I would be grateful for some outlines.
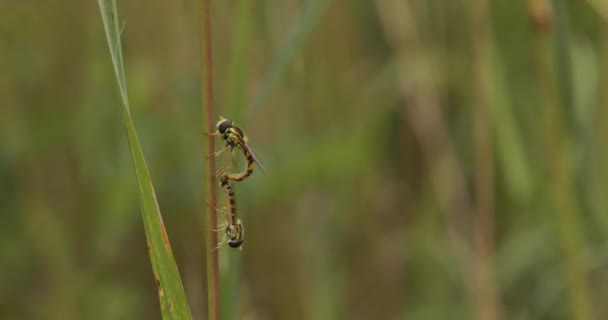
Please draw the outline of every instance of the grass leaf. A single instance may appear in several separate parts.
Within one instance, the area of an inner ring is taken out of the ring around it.
[[[129,145],[139,189],[140,202],[150,258],[157,285],[163,319],[191,319],[191,315],[175,260],[174,260],[168,237],[165,229],[153,186],[134,127],[130,112],[125,78],[120,39],[120,32],[117,17],[117,10],[115,0],[98,0],[99,5],[113,65],[121,96],[125,126],[127,131]]]

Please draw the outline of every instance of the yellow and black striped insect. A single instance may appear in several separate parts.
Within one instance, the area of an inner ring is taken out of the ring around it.
[[[229,204],[228,208],[229,212],[225,212],[227,217],[227,221],[224,225],[225,234],[224,239],[218,247],[219,249],[225,242],[232,248],[240,248],[244,240],[244,228],[242,222],[237,216],[236,199],[233,187],[229,184],[229,175],[225,172],[220,178],[220,185],[227,195],[229,200]],[[224,209],[219,209],[222,211],[227,211]]]
[[[247,161],[247,166],[245,171],[241,173],[235,174],[228,173],[228,179],[235,181],[242,181],[251,175],[253,171],[254,163],[258,165],[263,172],[267,175],[267,172],[253,150],[248,144],[248,140],[242,129],[235,125],[232,120],[221,117],[216,126],[217,128],[216,132],[209,134],[212,135],[220,135],[225,142],[226,140],[226,146],[210,155],[211,156],[217,156],[229,149],[232,153],[232,166],[219,169],[214,176],[217,176],[221,174],[235,166],[235,160],[233,151],[235,147],[241,150]]]

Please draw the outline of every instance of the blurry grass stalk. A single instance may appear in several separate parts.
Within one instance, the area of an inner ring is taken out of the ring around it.
[[[331,0],[307,0],[302,10],[302,13],[293,31],[288,38],[277,57],[276,61],[272,67],[254,102],[247,111],[247,117],[249,118],[263,106],[272,92],[278,85],[287,68],[290,64],[320,20],[329,7]]]
[[[238,0],[235,11],[236,25],[234,33],[232,37],[234,42],[228,72],[229,73],[225,96],[227,103],[223,109],[224,115],[231,118],[241,124],[245,123],[244,114],[244,109],[249,66],[248,62],[252,23],[252,11],[254,2],[249,0]],[[240,306],[240,299],[236,299],[240,294],[239,286],[240,282],[242,254],[233,252],[227,252],[219,258],[220,277],[219,281],[221,289],[220,296],[221,301],[231,301],[220,305],[220,313],[221,319],[229,320],[236,319]],[[241,219],[245,220],[244,215],[241,215]]]
[[[233,51],[228,69],[229,79],[225,95],[227,103],[226,106],[227,111],[225,116],[229,117],[238,123],[243,124],[245,119],[242,113],[244,108],[246,93],[246,87],[248,71],[248,50],[251,38],[250,31],[252,27],[252,11],[254,2],[249,0],[239,0],[236,4],[236,29],[234,37]]]
[[[441,210],[445,216],[449,244],[453,249],[460,264],[460,272],[462,284],[468,291],[470,303],[477,310],[479,319],[495,319],[496,317],[482,318],[487,314],[496,313],[496,294],[492,293],[491,297],[493,306],[482,306],[483,303],[489,303],[486,297],[481,297],[493,287],[482,287],[480,281],[494,280],[490,272],[491,264],[478,259],[475,247],[477,237],[470,237],[470,233],[478,233],[476,227],[466,223],[466,217],[472,213],[474,209],[465,179],[465,175],[456,155],[454,147],[449,138],[445,117],[439,103],[439,95],[436,80],[428,76],[433,74],[425,49],[420,42],[415,20],[407,2],[394,2],[376,1],[381,22],[390,42],[398,53],[397,72],[406,101],[405,116],[421,146],[424,158],[431,166],[431,183]],[[479,277],[479,269],[483,269],[486,274]]]
[[[229,82],[227,88],[228,115],[232,118],[243,124],[256,112],[261,109],[274,89],[278,86],[283,75],[314,29],[318,25],[329,6],[331,0],[307,0],[303,6],[302,13],[280,51],[254,102],[248,110],[244,110],[245,100],[245,85],[248,71],[247,56],[247,50],[249,43],[251,24],[251,13],[253,2],[248,0],[240,0],[237,5],[237,24],[235,36],[234,52],[229,70]],[[221,284],[223,289],[221,297],[235,302],[234,296],[239,294],[238,289],[241,255],[230,255],[222,260]],[[225,319],[234,319],[239,306],[235,303],[220,305],[221,316]],[[223,268],[226,261],[227,268]]]
[[[595,129],[593,149],[595,153],[594,159],[596,164],[593,169],[598,173],[593,176],[596,182],[594,190],[595,192],[596,213],[600,218],[604,225],[604,227],[608,227],[608,218],[603,209],[608,207],[608,199],[605,195],[605,190],[608,190],[608,169],[605,167],[608,162],[608,149],[605,140],[608,135],[608,105],[608,90],[600,90],[600,98],[595,117]],[[600,69],[599,88],[608,88],[608,39],[604,36],[601,41],[600,64]],[[603,34],[608,34],[608,10],[602,23],[602,27]]]
[[[192,319],[191,315],[177,267],[175,262],[159,208],[151,179],[135,130],[131,116],[127,92],[118,23],[118,15],[115,0],[98,0],[99,6],[110,51],[112,61],[122,101],[124,121],[127,132],[130,151],[138,184],[142,214],[150,259],[156,281],[163,319]]]
[[[207,202],[211,205],[206,207],[207,213],[205,219],[206,223],[203,227],[202,233],[204,236],[206,247],[207,275],[208,319],[213,320],[219,319],[219,288],[218,247],[217,235],[214,231],[217,227],[217,194],[213,178],[215,171],[215,157],[205,158],[215,152],[215,137],[210,135],[206,136],[202,135],[206,154],[203,158],[207,160],[206,173],[204,177],[206,182],[207,198]],[[201,67],[201,92],[203,96],[202,102],[203,128],[208,132],[214,132],[213,80],[212,75],[212,56],[210,0],[201,0],[200,5]]]
[[[573,95],[566,93],[560,94],[560,89],[571,90],[570,86],[564,85],[567,81],[565,72],[558,72],[558,68],[566,68],[570,63],[567,53],[559,51],[568,50],[563,4],[559,0],[552,2],[548,0],[529,0],[529,12],[535,38],[536,67],[538,67],[540,99],[544,113],[542,114],[545,136],[545,143],[548,147],[547,160],[549,167],[549,175],[552,180],[550,192],[553,202],[551,207],[556,216],[556,221],[554,226],[560,240],[565,260],[566,275],[572,312],[572,318],[584,320],[593,319],[593,315],[588,284],[586,280],[585,269],[586,262],[582,254],[585,242],[581,233],[582,226],[579,220],[580,212],[575,196],[575,182],[572,173],[574,169],[571,159],[567,156],[568,148],[567,143],[572,135],[571,128],[565,124],[565,111],[572,107],[569,101],[563,100]]]
[[[523,136],[510,93],[505,70],[505,65],[500,51],[496,50],[496,45],[491,45],[493,59],[492,64],[492,100],[491,107],[495,135],[497,160],[500,167],[496,172],[502,172],[501,176],[505,179],[505,183],[509,192],[509,197],[514,200],[515,204],[522,205],[528,203],[533,193],[533,177],[529,162],[527,158]],[[495,216],[501,213],[496,212]]]
[[[478,319],[501,319],[500,300],[496,285],[494,258],[495,254],[494,249],[495,182],[494,175],[495,170],[494,161],[494,128],[491,113],[492,63],[491,57],[492,53],[491,28],[489,21],[489,5],[488,0],[477,0],[473,6],[472,12],[473,28],[472,34],[474,79],[473,94],[475,99],[473,112],[475,163],[475,185],[476,215],[473,226],[474,230],[476,257],[476,270],[475,275],[476,285],[474,302]]]

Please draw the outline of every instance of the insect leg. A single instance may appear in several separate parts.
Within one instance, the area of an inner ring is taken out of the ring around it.
[[[220,155],[222,153],[228,150],[230,150],[230,147],[227,145],[221,149],[205,157],[207,158],[216,157]]]
[[[217,170],[214,175],[214,178],[216,178],[221,175],[221,174],[230,170],[236,167],[236,161],[235,154],[234,150],[231,150],[232,158],[232,162],[231,166],[227,167],[223,167]]]
[[[228,211],[229,208],[227,207],[216,207],[212,205],[206,201],[205,200],[206,205],[216,210],[221,212],[225,212]]]
[[[204,132],[204,135],[209,136],[216,136],[220,135],[219,131],[216,131],[212,133],[206,132]]]
[[[221,224],[219,224],[217,229],[211,229],[210,232],[225,232],[225,230],[228,224],[229,223],[225,222]]]
[[[212,252],[214,252],[218,250],[222,247],[223,247],[224,244],[226,244],[226,237],[224,234],[223,239],[218,245],[218,246],[213,249]]]
[[[210,207],[224,214],[227,220],[231,218],[231,213],[229,209],[230,208],[224,207],[220,208],[216,207],[213,206],[206,201],[204,202]],[[211,229],[211,231],[216,232],[224,230],[223,228],[227,227],[228,223],[229,222],[224,222],[218,226],[218,229]]]

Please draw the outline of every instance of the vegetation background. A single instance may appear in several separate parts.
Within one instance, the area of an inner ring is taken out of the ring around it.
[[[243,251],[220,250],[222,319],[608,319],[608,196],[608,146],[608,55],[608,7],[601,0],[573,1],[561,0],[257,1],[212,1],[216,114],[233,118],[245,131],[270,174],[264,177],[257,169],[251,178],[236,185],[239,212],[247,231]],[[7,1],[0,1],[0,260],[0,319],[160,319],[158,298],[146,247],[135,180],[122,121],[118,95],[98,8],[94,1]],[[194,317],[205,319],[203,147],[201,112],[198,3],[193,1],[134,0],[118,2],[124,28],[122,39],[132,112]]]

